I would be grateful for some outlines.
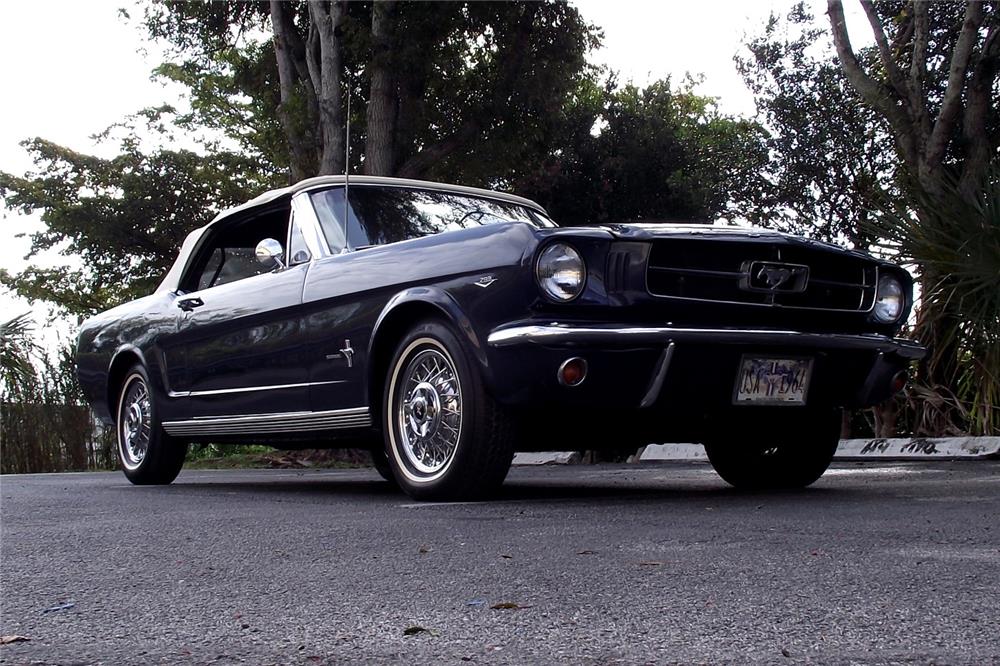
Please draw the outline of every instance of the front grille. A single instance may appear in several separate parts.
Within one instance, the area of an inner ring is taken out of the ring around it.
[[[654,242],[647,269],[647,289],[651,294],[664,297],[756,305],[843,311],[868,311],[874,304],[878,270],[873,261],[807,245],[793,245],[712,239],[678,239]],[[777,266],[808,266],[808,278],[803,286],[791,280],[772,289],[762,288],[760,276],[751,277],[750,266],[759,267],[763,262]]]

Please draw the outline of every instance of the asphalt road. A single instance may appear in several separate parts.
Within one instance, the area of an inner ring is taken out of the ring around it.
[[[0,478],[1,634],[27,635],[31,641],[0,647],[0,663],[212,664],[421,663],[635,663],[1000,664],[1000,461],[839,464],[810,491],[743,495],[727,488],[704,463],[514,469],[498,502],[421,505],[393,492],[369,470],[184,472],[170,487],[133,487],[118,473],[26,476]]]

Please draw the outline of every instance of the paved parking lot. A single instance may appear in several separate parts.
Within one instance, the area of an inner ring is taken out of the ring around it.
[[[183,472],[174,486],[154,488],[131,487],[119,473],[1,477],[0,634],[27,636],[30,641],[0,647],[1,663],[413,663],[663,663],[1000,664],[1000,461],[839,464],[811,490],[789,493],[741,494],[727,488],[704,463],[515,468],[497,502],[420,505],[394,492],[369,470]]]

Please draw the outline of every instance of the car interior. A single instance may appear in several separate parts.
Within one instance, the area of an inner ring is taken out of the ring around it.
[[[288,204],[260,212],[251,217],[235,220],[216,231],[207,241],[199,251],[182,283],[182,289],[186,292],[198,291],[233,282],[271,271],[276,266],[268,266],[257,260],[256,249],[259,242],[267,238],[279,240],[286,249],[285,256],[288,257],[290,209]],[[301,263],[310,259],[297,228],[290,244],[296,248],[290,263]]]

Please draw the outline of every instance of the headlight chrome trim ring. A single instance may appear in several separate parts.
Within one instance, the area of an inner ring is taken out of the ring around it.
[[[587,280],[586,264],[580,252],[571,243],[556,241],[547,245],[539,252],[535,262],[535,280],[543,294],[550,300],[557,303],[567,303],[573,301],[583,293]]]

